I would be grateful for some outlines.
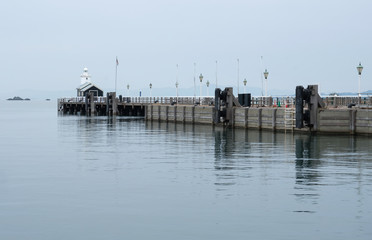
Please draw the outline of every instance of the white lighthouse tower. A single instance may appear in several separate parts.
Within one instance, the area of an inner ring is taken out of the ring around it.
[[[85,67],[83,71],[83,72],[80,77],[81,77],[81,85],[87,83],[91,83],[90,79],[91,77],[91,76],[88,72],[88,68]]]
[[[93,92],[94,94],[94,96],[103,96],[103,90],[101,89],[97,86],[92,83],[90,79],[91,77],[91,76],[88,72],[88,68],[84,68],[83,72],[80,77],[81,77],[81,83],[79,87],[77,89],[77,96],[79,97],[83,97],[87,95],[87,93],[89,93]]]

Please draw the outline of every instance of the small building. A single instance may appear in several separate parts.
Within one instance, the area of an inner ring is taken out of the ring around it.
[[[102,90],[98,87],[92,83],[91,82],[87,82],[87,83],[80,85],[77,89],[77,96],[80,97],[86,96],[86,93],[93,92],[94,94],[94,96],[103,96],[103,90]]]
[[[77,89],[77,96],[80,97],[86,96],[87,93],[92,92],[94,93],[94,96],[103,96],[103,90],[101,89],[97,86],[92,83],[90,79],[91,77],[89,73],[87,68],[84,68],[83,74],[79,77],[81,77],[81,84]]]

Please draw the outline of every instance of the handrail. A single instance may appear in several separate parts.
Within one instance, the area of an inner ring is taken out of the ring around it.
[[[144,104],[166,104],[171,105],[175,104],[188,105],[214,105],[214,97],[123,97],[121,98],[116,98],[119,103]],[[264,106],[273,107],[280,107],[293,108],[295,104],[295,97],[251,97],[251,107],[260,107]],[[322,98],[326,106],[331,107],[345,106],[349,106],[353,104],[372,105],[372,99],[370,96],[364,97],[351,97],[331,96]],[[68,97],[58,99],[58,103],[81,103],[85,102],[85,97]],[[94,97],[94,102],[99,103],[106,103],[106,97]]]

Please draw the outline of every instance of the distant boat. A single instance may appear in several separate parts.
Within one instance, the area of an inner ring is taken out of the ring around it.
[[[47,98],[46,101],[50,101],[52,99]]]
[[[18,96],[14,96],[16,97],[6,99],[9,101],[21,101],[25,100],[26,101],[30,101],[31,99],[30,98],[26,98],[24,99]]]

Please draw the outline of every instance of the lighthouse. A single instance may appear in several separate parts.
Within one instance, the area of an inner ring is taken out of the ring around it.
[[[80,76],[81,80],[81,84],[80,85],[77,89],[77,96],[79,97],[83,97],[92,92],[94,93],[94,96],[103,96],[103,90],[91,82],[90,77],[91,79],[91,75],[88,72],[88,68],[85,67],[82,74]]]
[[[88,82],[89,83],[91,83],[90,79],[91,77],[89,73],[88,72],[88,68],[85,67],[83,71],[83,72],[80,77],[81,77],[81,85],[82,85]]]

